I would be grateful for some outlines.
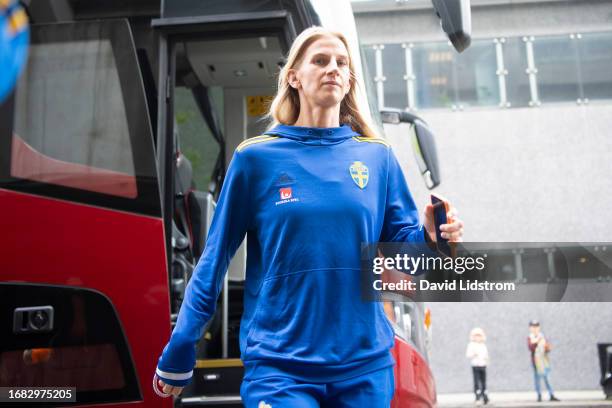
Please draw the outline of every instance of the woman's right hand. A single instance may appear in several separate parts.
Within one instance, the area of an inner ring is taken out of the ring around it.
[[[160,379],[158,379],[158,385],[162,388],[163,392],[170,395],[179,396],[183,390],[184,387],[173,386],[165,383]]]

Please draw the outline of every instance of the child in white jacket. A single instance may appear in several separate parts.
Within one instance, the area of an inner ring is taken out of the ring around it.
[[[486,390],[486,370],[489,360],[488,350],[485,343],[486,339],[485,333],[482,329],[477,327],[471,330],[470,335],[470,341],[468,344],[466,352],[466,356],[470,361],[472,367],[474,383],[474,391],[477,404],[482,399],[483,404],[487,404],[489,400]]]

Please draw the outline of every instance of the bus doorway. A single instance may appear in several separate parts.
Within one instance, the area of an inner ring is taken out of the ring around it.
[[[225,14],[221,22],[217,16],[159,18],[151,23],[160,36],[159,57],[159,88],[168,90],[158,98],[158,158],[161,174],[160,181],[163,191],[167,230],[173,230],[170,253],[172,321],[175,322],[187,281],[204,247],[208,227],[227,167],[236,147],[246,139],[263,134],[268,124],[264,117],[268,103],[276,90],[277,73],[296,33],[294,20],[286,10]],[[215,406],[219,404],[242,405],[239,392],[243,371],[238,342],[246,265],[246,248],[243,242],[230,264],[215,315],[207,325],[198,347],[194,379],[181,395],[181,404]]]

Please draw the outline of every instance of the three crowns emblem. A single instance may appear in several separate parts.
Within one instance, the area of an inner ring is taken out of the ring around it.
[[[354,161],[349,168],[350,174],[353,180],[359,188],[364,189],[368,183],[369,177],[369,170],[366,165],[359,161]]]

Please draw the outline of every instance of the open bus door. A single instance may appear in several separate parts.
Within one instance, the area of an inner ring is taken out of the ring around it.
[[[4,387],[76,387],[75,398],[79,405],[104,403],[128,407],[139,401],[150,406],[171,406],[171,402],[154,396],[150,383],[142,384],[138,376],[155,371],[155,359],[170,329],[168,278],[165,259],[165,243],[152,131],[138,60],[128,20],[106,20],[32,26],[29,62],[12,98],[1,108],[3,124],[11,120],[14,126],[0,126],[0,228],[3,232],[0,263],[0,385]]]
[[[201,253],[204,243],[197,243],[199,228],[192,222],[183,223],[181,219],[194,220],[189,212],[194,207],[183,208],[183,200],[176,197],[188,198],[194,195],[200,207],[209,206],[211,197],[216,197],[220,190],[225,169],[237,145],[246,139],[261,134],[267,124],[261,121],[261,98],[273,95],[276,85],[278,67],[296,35],[295,21],[288,10],[246,10],[244,4],[199,5],[176,2],[162,7],[162,18],[153,21],[152,25],[159,38],[159,68],[158,87],[167,91],[158,93],[158,157],[164,201],[166,229],[173,225],[176,234],[188,239],[194,265]],[[242,406],[239,390],[243,375],[243,370],[238,343],[239,327],[242,310],[244,272],[246,263],[246,251],[243,244],[230,264],[216,313],[206,327],[197,352],[197,360],[192,383],[181,394],[181,405],[230,406]],[[209,140],[218,154],[210,185],[196,185],[186,153],[188,148],[179,131],[177,121],[177,99],[190,99],[212,136]],[[173,250],[168,261],[173,271],[177,264],[177,251]],[[211,218],[210,210],[204,212],[206,217]],[[182,296],[179,290],[170,296]],[[257,100],[259,108],[254,107],[253,100]],[[209,199],[202,202],[204,195]]]

